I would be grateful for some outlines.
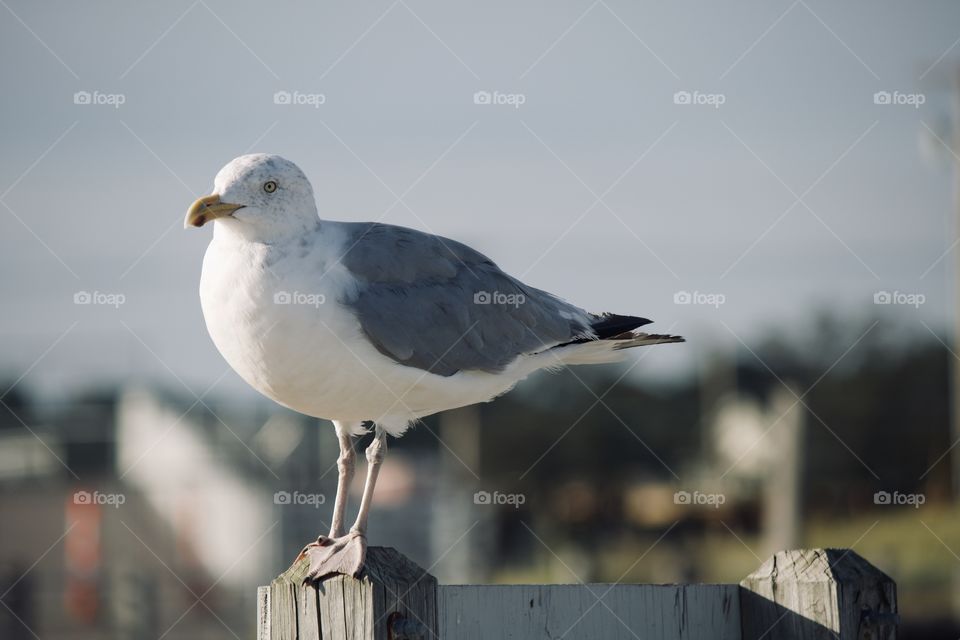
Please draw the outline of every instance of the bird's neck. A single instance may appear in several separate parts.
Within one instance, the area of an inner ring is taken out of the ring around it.
[[[289,221],[281,225],[274,224],[267,226],[262,226],[227,218],[221,218],[214,221],[214,239],[228,243],[238,242],[245,243],[255,243],[269,245],[277,245],[289,243],[321,232],[323,222],[318,218],[306,219],[299,221]]]

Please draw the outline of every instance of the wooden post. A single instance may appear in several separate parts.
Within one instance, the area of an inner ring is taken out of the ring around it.
[[[756,571],[741,581],[740,605],[741,609],[742,640],[757,640],[761,638],[788,638],[792,640],[836,639],[843,640],[892,640],[896,637],[897,611],[895,583],[885,574],[850,549],[810,549],[778,552]]]
[[[269,586],[258,588],[258,640],[427,640],[437,638],[437,583],[435,578],[392,548],[370,547],[367,551],[366,563],[359,578],[337,575],[326,578],[316,585],[302,583],[308,564],[303,560],[276,578]]]

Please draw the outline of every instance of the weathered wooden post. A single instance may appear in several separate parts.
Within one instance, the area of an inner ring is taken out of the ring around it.
[[[359,578],[337,575],[326,578],[316,585],[303,583],[308,561],[303,560],[273,580],[269,586],[258,588],[258,640],[427,640],[437,638],[437,582],[435,578],[392,548],[369,547],[365,564]]]
[[[779,552],[741,582],[740,606],[741,610],[742,640],[758,640],[762,638],[788,638],[792,640],[836,639],[843,640],[892,640],[896,637],[897,611],[895,583],[888,576],[850,549],[811,549]]]

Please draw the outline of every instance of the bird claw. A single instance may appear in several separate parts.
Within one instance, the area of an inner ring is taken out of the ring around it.
[[[352,531],[343,536],[335,538],[320,535],[317,540],[305,546],[298,556],[297,561],[306,556],[309,560],[309,567],[308,572],[304,578],[304,582],[316,581],[333,574],[341,574],[356,577],[360,572],[364,563],[367,545],[365,535],[357,531]]]

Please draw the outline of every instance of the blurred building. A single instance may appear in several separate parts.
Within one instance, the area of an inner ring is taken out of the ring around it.
[[[0,580],[4,590],[0,612],[0,638],[43,637],[96,639],[156,637],[166,632],[169,638],[225,638],[252,634],[255,589],[289,565],[304,544],[327,530],[336,484],[336,441],[331,427],[295,414],[264,406],[234,407],[197,402],[151,389],[128,389],[45,409],[43,422],[28,404],[14,409],[33,433],[13,419],[0,425]],[[420,447],[391,456],[371,519],[371,544],[389,543],[429,567],[431,558],[432,496],[437,465],[434,454]],[[360,483],[351,490],[359,497]]]

